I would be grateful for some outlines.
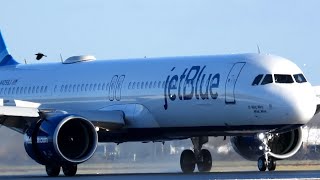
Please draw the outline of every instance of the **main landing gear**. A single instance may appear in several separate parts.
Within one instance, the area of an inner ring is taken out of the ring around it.
[[[60,173],[61,166],[57,165],[45,165],[46,169],[47,175],[51,177],[55,177],[59,175]],[[63,168],[62,169],[65,176],[74,176],[76,174],[77,170],[77,165],[65,165],[61,167]]]
[[[259,170],[262,171],[266,171],[267,168],[270,171],[274,171],[276,168],[276,161],[274,157],[268,156],[271,151],[271,150],[268,144],[268,140],[272,139],[272,134],[265,134],[261,133],[260,135],[259,133],[259,138],[263,144],[264,145],[260,146],[260,149],[264,151],[264,155],[259,158],[257,164]]]
[[[208,137],[206,136],[204,137],[195,137],[191,138],[194,147],[194,151],[188,149],[183,151],[180,158],[180,164],[181,168],[184,173],[192,173],[195,169],[195,165],[197,165],[199,172],[208,172],[211,170],[212,164],[212,157],[210,152],[206,149],[202,149],[202,145],[208,142]]]

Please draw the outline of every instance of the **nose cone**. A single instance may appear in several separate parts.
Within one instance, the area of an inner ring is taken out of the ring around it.
[[[315,113],[317,104],[316,103],[316,97],[313,90],[311,86],[312,85],[298,85],[294,88],[290,88],[290,89],[286,95],[284,100],[287,104],[288,108],[288,118],[292,123],[297,124],[305,124],[311,120]]]

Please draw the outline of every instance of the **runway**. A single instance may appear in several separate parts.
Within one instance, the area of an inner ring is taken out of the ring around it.
[[[235,179],[320,179],[320,164],[316,161],[281,161],[276,171],[270,172],[258,172],[255,162],[241,161],[215,161],[215,166],[212,168],[210,173],[202,173],[196,172],[192,174],[185,174],[181,173],[180,166],[174,161],[171,162],[160,162],[156,163],[150,162],[138,162],[140,163],[133,162],[113,163],[109,162],[105,163],[88,163],[80,164],[79,166],[77,175],[73,177],[65,177],[61,171],[59,178],[48,178],[51,179],[76,179],[97,180],[101,179],[108,180],[126,180],[130,179],[155,180],[194,180]],[[0,179],[6,179],[10,180],[21,179],[48,179],[44,167],[36,164],[31,165],[5,166],[0,166]]]
[[[126,174],[101,174],[97,175],[87,174],[78,175],[73,177],[68,177],[60,176],[56,178],[60,180],[69,179],[67,180],[73,179],[100,180],[98,179],[109,180],[130,180],[135,179],[150,180],[148,179],[157,180],[191,180],[203,180],[226,179],[320,179],[320,171],[284,171],[266,172],[248,171],[243,172],[222,172],[200,173],[187,174],[177,173],[148,173]],[[48,179],[48,176],[26,175],[27,176],[21,175],[16,176],[0,176],[0,179],[7,179],[11,180],[20,179],[35,179],[39,180],[44,179]]]

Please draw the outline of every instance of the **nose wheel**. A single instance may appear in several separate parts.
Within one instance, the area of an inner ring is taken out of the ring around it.
[[[196,137],[191,139],[194,146],[194,151],[188,149],[183,151],[180,158],[180,165],[183,173],[190,173],[194,172],[196,164],[199,171],[200,172],[208,172],[211,170],[212,164],[212,157],[210,152],[206,149],[201,149],[203,144],[207,143],[208,141],[208,137]]]
[[[270,171],[274,171],[276,168],[276,162],[274,158],[272,157],[268,157],[268,161],[267,162],[264,156],[263,156],[259,158],[258,161],[257,165],[259,170],[262,171],[266,171],[267,168]]]
[[[267,166],[269,171],[274,171],[276,168],[276,162],[274,158],[273,157],[269,157],[268,160],[268,165]]]

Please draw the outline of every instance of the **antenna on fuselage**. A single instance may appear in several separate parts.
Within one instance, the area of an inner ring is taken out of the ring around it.
[[[25,58],[24,61],[26,65],[27,63],[26,59]]]
[[[64,60],[63,59],[61,53],[60,52],[60,57],[62,64]]]
[[[259,55],[261,53],[259,45],[257,43],[257,49]]]

